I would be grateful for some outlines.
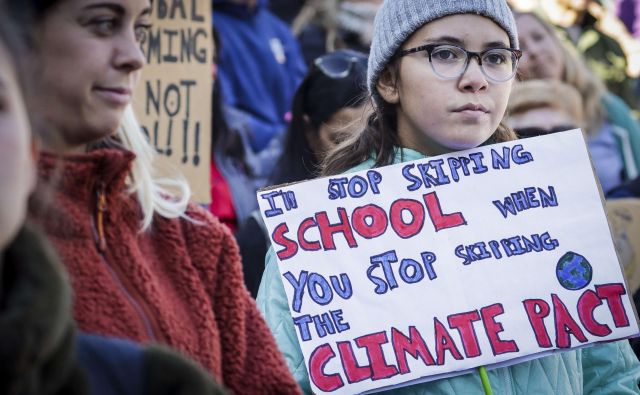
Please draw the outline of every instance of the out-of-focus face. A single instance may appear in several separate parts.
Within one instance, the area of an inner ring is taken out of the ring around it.
[[[36,33],[38,47],[37,56],[39,75],[36,88],[38,94],[34,98],[34,107],[42,118],[61,133],[67,150],[83,149],[88,144],[115,133],[120,124],[125,109],[131,101],[134,89],[139,79],[139,73],[145,62],[140,43],[150,25],[150,0],[61,0],[47,12],[38,25]]]
[[[562,80],[564,68],[564,62],[565,58],[559,43],[543,25],[533,16],[529,14],[516,15],[516,22],[518,30],[520,45],[523,55],[519,65],[519,71],[524,79],[547,79]]]
[[[315,151],[315,153],[319,160],[323,159],[325,155],[339,143],[355,133],[362,131],[366,127],[367,117],[365,108],[366,104],[356,107],[344,107],[336,112],[325,122],[320,126],[317,135],[311,138],[310,145]]]
[[[35,166],[31,148],[31,133],[22,95],[10,56],[4,44],[0,43],[0,250],[4,249],[17,233],[25,219],[27,204],[27,199],[33,188],[35,181]]]
[[[425,50],[399,58],[398,69],[399,76],[394,88],[387,90],[378,85],[378,90],[386,101],[396,105],[398,135],[402,145],[428,155],[435,155],[479,146],[495,132],[505,113],[513,79],[499,83],[491,81],[484,75],[477,60],[472,57],[465,72],[456,79],[443,79],[435,74]],[[428,23],[416,31],[402,46],[402,51],[428,44],[453,44],[469,51],[480,52],[490,48],[509,48],[509,38],[506,32],[489,19],[478,15],[464,14],[448,16]]]

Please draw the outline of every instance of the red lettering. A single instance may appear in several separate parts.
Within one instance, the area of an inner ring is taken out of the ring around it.
[[[388,224],[386,213],[382,208],[373,204],[370,204],[365,206],[356,208],[352,214],[352,225],[355,231],[363,237],[369,239],[377,237],[381,235],[386,231]],[[366,218],[371,218],[371,224],[367,224]]]
[[[399,237],[404,238],[409,238],[419,233],[423,226],[425,217],[424,206],[418,201],[410,199],[400,199],[393,202],[390,208],[390,218],[392,227]],[[411,221],[408,223],[403,222],[402,214],[405,210],[410,212],[412,217]]]
[[[463,358],[456,346],[455,343],[445,327],[437,318],[434,318],[436,352],[438,365],[444,365],[445,361],[445,351],[449,351],[455,360],[459,360],[463,359]]]
[[[603,303],[595,292],[591,290],[586,290],[581,296],[578,301],[577,308],[580,320],[587,331],[593,335],[603,337],[608,335],[612,332],[609,326],[600,323],[596,321],[593,314],[596,307],[600,306]]]
[[[398,374],[398,371],[394,365],[387,365],[381,345],[388,342],[386,331],[375,333],[366,335],[359,338],[355,339],[355,343],[362,348],[366,348],[367,355],[369,359],[370,366],[372,367],[373,373],[372,379],[376,380],[388,378]]]
[[[435,191],[423,196],[428,212],[436,231],[437,232],[444,229],[455,227],[466,224],[466,221],[462,213],[458,212],[450,214],[443,214],[438,197]]]
[[[601,299],[606,299],[607,304],[613,318],[614,323],[617,328],[629,326],[629,322],[622,300],[621,296],[626,294],[623,284],[617,284],[611,284],[596,286],[596,292]]]
[[[481,354],[473,322],[480,320],[480,316],[477,310],[453,315],[448,317],[448,321],[450,328],[458,330],[461,337],[464,351],[467,358],[471,358],[479,356]]]
[[[297,253],[298,249],[298,245],[292,240],[286,237],[285,235],[289,230],[287,223],[280,223],[275,229],[272,235],[273,242],[279,245],[285,247],[277,252],[277,256],[282,260],[288,259],[292,257]]]
[[[335,250],[336,248],[334,243],[333,236],[336,233],[342,233],[351,249],[357,247],[357,243],[353,235],[346,210],[343,208],[338,208],[337,210],[340,218],[338,224],[330,224],[326,212],[321,212],[316,214],[316,219],[320,232],[322,243],[325,250]]]
[[[372,376],[371,366],[359,366],[355,356],[350,342],[338,342],[337,344],[346,377],[349,383],[356,383],[367,379]]]
[[[297,236],[298,236],[298,241],[302,249],[308,251],[313,251],[320,250],[322,245],[317,241],[310,242],[306,240],[305,235],[306,231],[310,228],[317,225],[316,221],[312,218],[306,218],[300,225]]]
[[[398,364],[398,367],[401,374],[411,373],[408,365],[406,355],[408,353],[416,360],[419,356],[427,366],[435,365],[435,361],[430,353],[424,340],[415,327],[411,326],[409,329],[409,337],[405,336],[404,334],[395,328],[392,328],[391,333],[392,343]]]
[[[536,338],[539,347],[546,348],[553,347],[544,323],[543,319],[549,315],[550,309],[546,301],[539,299],[530,299],[522,301]]]
[[[556,334],[556,346],[559,348],[570,348],[571,344],[571,340],[570,336],[573,334],[576,338],[576,339],[582,343],[588,341],[583,332],[577,323],[570,314],[566,307],[559,297],[555,294],[552,294],[552,301],[554,309],[554,313]]]
[[[497,355],[519,351],[519,350],[514,340],[501,340],[498,334],[504,330],[502,324],[495,321],[495,317],[504,313],[504,310],[502,305],[498,303],[488,306],[482,308],[480,312],[482,317],[483,323],[486,333],[491,345],[494,356]]]
[[[323,391],[330,392],[342,387],[344,384],[342,379],[339,374],[326,374],[324,371],[324,367],[329,360],[335,356],[335,354],[331,347],[327,344],[323,344],[315,349],[311,355],[309,360],[310,376],[311,379],[316,386]]]

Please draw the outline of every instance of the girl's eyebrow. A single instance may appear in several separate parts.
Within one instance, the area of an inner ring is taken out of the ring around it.
[[[461,47],[465,47],[465,42],[457,37],[449,36],[441,36],[434,38],[428,38],[423,41],[426,43],[447,43],[456,45]],[[496,48],[509,48],[509,45],[508,45],[502,41],[490,41],[492,42],[485,43],[484,46],[485,49]]]

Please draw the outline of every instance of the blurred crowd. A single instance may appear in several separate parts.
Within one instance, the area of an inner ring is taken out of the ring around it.
[[[263,276],[270,239],[257,206],[256,193],[260,188],[312,179],[339,169],[336,158],[365,147],[367,133],[386,120],[366,84],[372,73],[369,51],[376,34],[373,22],[384,0],[212,0],[213,24],[211,204],[205,207],[190,202],[189,187],[183,178],[168,179],[154,173],[155,154],[141,133],[129,101],[145,60],[139,46],[150,23],[151,3],[147,0],[0,0],[0,256],[0,330],[4,334],[0,354],[6,362],[0,369],[0,394],[164,394],[175,393],[300,394],[298,373],[275,333],[277,322],[266,313],[271,303]],[[504,136],[527,138],[581,128],[605,199],[640,198],[640,44],[640,0],[597,0],[510,1],[511,6],[522,52],[501,129]],[[640,345],[631,340],[635,352],[640,355]],[[640,239],[633,239],[633,248],[640,248]]]

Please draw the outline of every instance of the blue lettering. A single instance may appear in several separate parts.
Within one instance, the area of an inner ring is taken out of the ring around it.
[[[300,312],[304,290],[308,277],[308,272],[303,270],[300,274],[300,278],[298,281],[295,277],[291,272],[285,272],[284,276],[294,288],[294,295],[292,305],[292,309],[297,312]]]

